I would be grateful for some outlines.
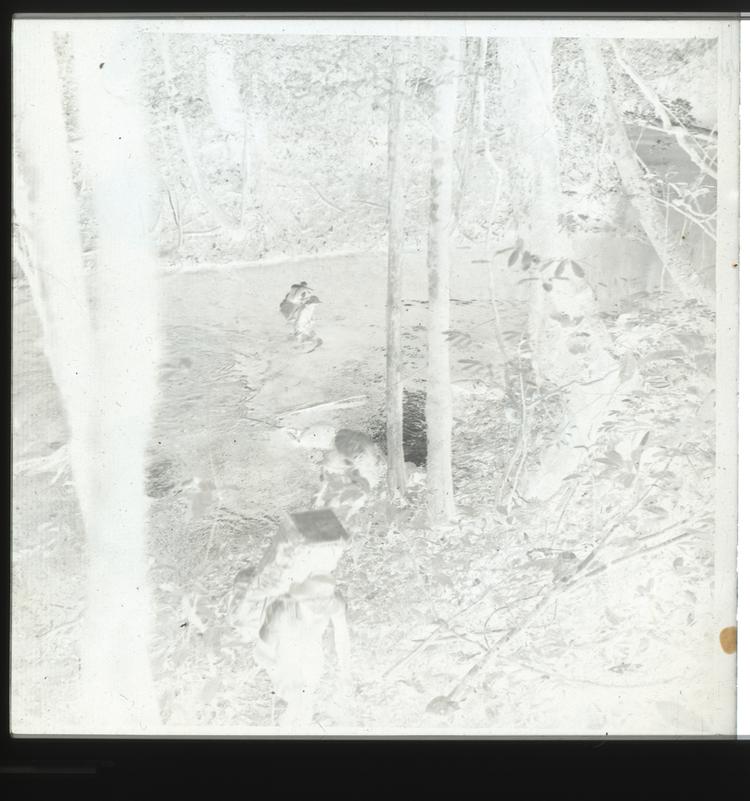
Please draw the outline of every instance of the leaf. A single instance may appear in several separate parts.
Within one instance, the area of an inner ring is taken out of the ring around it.
[[[571,260],[570,263],[573,271],[576,276],[580,278],[584,278],[584,271],[582,267],[576,262]]]
[[[462,359],[457,361],[462,367],[462,369],[468,372],[476,372],[483,369],[486,369],[486,365],[476,360],[472,359]]]
[[[446,341],[455,343],[464,346],[468,346],[472,341],[471,336],[462,331],[452,330],[442,332],[446,338]]]
[[[542,285],[545,291],[550,292],[553,288],[551,284],[545,281]]]
[[[509,257],[507,262],[508,266],[513,266],[517,260],[520,254],[520,249],[518,248],[513,251]]]
[[[524,251],[522,258],[522,268],[525,270],[529,268],[532,262],[533,255],[528,251]]]
[[[555,278],[559,278],[563,275],[565,263],[566,263],[566,260],[562,260],[558,265],[555,271],[554,276]]]

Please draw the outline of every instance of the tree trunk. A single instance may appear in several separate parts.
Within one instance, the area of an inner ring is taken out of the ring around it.
[[[22,148],[16,160],[16,212],[23,223],[29,258],[27,270],[35,304],[42,322],[45,350],[69,423],[71,466],[87,538],[87,609],[82,653],[83,727],[87,733],[140,733],[158,720],[147,654],[150,607],[148,601],[144,547],[146,504],[143,488],[143,458],[155,381],[156,327],[154,265],[142,234],[148,209],[137,107],[127,106],[101,85],[126,52],[123,47],[97,52],[86,46],[85,82],[79,94],[86,145],[83,156],[93,181],[100,250],[99,272],[89,289],[83,267],[79,230],[52,32],[22,23],[15,28],[14,92],[18,143]],[[121,79],[137,69],[140,61],[128,57],[117,89],[127,88]],[[97,29],[96,45],[102,45],[101,29]]]
[[[428,330],[428,376],[426,406],[426,421],[428,445],[427,472],[428,505],[431,516],[436,520],[444,520],[455,516],[452,474],[452,400],[450,376],[450,352],[446,334],[450,327],[450,234],[452,227],[453,144],[457,94],[457,76],[460,60],[460,38],[441,40],[441,56],[435,75],[435,97],[432,121],[432,171],[430,216],[428,236],[428,291],[429,307]]]
[[[29,284],[33,302],[42,326],[44,351],[64,406],[72,438],[85,437],[89,426],[88,397],[94,374],[92,324],[73,184],[70,155],[67,145],[62,100],[51,32],[38,30],[21,22],[14,27],[14,53],[13,86],[15,150],[13,202],[17,225],[15,240],[25,254],[19,261]]]
[[[558,221],[560,210],[560,190],[557,140],[555,129],[547,126],[552,118],[552,39],[505,39],[498,42],[498,53],[505,125],[503,141],[508,155],[508,173],[513,211],[518,227],[518,235],[524,238],[527,248],[543,260],[560,254],[561,240]]]
[[[581,44],[586,63],[592,93],[609,145],[611,154],[623,185],[623,189],[628,196],[637,215],[641,226],[649,238],[656,252],[679,291],[686,297],[696,299],[711,308],[715,308],[715,293],[705,285],[691,262],[689,254],[685,247],[670,240],[665,225],[665,215],[652,194],[648,182],[629,139],[622,119],[614,103],[610,84],[602,54],[601,43],[597,40],[583,38]]]
[[[543,452],[539,466],[527,471],[520,484],[523,497],[545,500],[554,495],[567,475],[575,472],[588,447],[593,443],[612,405],[637,378],[633,375],[622,381],[617,363],[608,352],[609,336],[597,312],[595,299],[580,266],[563,259],[571,252],[567,236],[560,228],[558,218],[561,205],[558,146],[552,103],[552,39],[502,41],[500,53],[509,149],[508,169],[513,204],[517,214],[518,233],[528,251],[541,259],[531,291],[528,325],[536,374],[546,388],[566,386],[566,410],[552,442]],[[523,474],[531,409],[524,408],[518,449],[519,463],[513,468],[517,477]]]
[[[267,246],[267,214],[268,198],[264,198],[263,192],[266,185],[265,174],[265,166],[268,162],[268,124],[265,116],[258,76],[254,74],[251,80],[251,89],[245,113],[245,136],[243,173],[245,198],[243,208],[252,205],[255,215],[259,252],[265,253]]]
[[[176,99],[171,95],[169,101],[171,114],[186,163],[200,200],[214,219],[229,235],[235,241],[244,238],[244,232],[241,219],[236,219],[226,212],[213,196],[205,180],[196,158],[192,144],[183,118],[176,106]],[[169,49],[169,40],[167,34],[161,34],[160,42],[162,61],[164,68],[166,85],[172,95],[172,70]]]
[[[479,42],[476,86],[477,120],[484,158],[494,177],[495,184],[492,204],[488,218],[484,244],[484,259],[487,265],[488,285],[489,296],[493,314],[493,327],[500,357],[504,364],[507,360],[507,353],[503,337],[503,329],[498,304],[495,272],[496,266],[490,252],[492,228],[503,185],[503,173],[491,150],[489,136],[486,125],[486,105],[487,37],[482,37]]]
[[[83,672],[92,724],[100,731],[141,733],[157,724],[158,715],[148,656],[151,607],[147,573],[146,529],[149,509],[145,489],[145,456],[149,441],[156,390],[159,334],[157,264],[147,232],[148,210],[157,194],[146,142],[138,79],[142,61],[140,36],[118,31],[113,22],[112,28],[77,32],[73,38],[75,71],[84,142],[83,167],[91,176],[99,255],[95,276],[95,314],[96,372],[89,416],[92,424],[87,441],[79,440],[77,473],[84,474],[83,510],[89,542],[89,598]]]
[[[459,222],[474,155],[475,145],[474,137],[475,133],[475,114],[480,77],[486,58],[486,38],[480,41],[472,39],[466,39],[467,63],[473,71],[467,106],[463,152],[459,180],[455,201],[455,218]],[[473,46],[476,41],[478,46]]]
[[[244,115],[239,90],[234,72],[234,56],[217,44],[209,50],[206,56],[206,87],[215,122],[225,132],[237,135],[242,129],[244,121]]]
[[[394,38],[392,44],[391,88],[388,138],[388,171],[389,187],[388,210],[388,277],[386,311],[387,346],[386,365],[386,420],[388,473],[387,477],[389,493],[392,500],[406,489],[406,481],[403,442],[403,397],[401,333],[405,200],[404,131],[402,108],[406,84],[402,50],[398,39]]]
[[[259,145],[263,137],[258,130],[262,127],[259,110],[251,110],[249,102],[244,108],[234,70],[234,55],[218,46],[209,51],[206,58],[206,82],[208,98],[217,124],[223,131],[238,138],[242,146],[233,153],[241,165],[242,184],[239,228],[234,232],[236,240],[246,239],[250,234],[245,221],[250,210],[255,218],[255,235],[258,240],[256,250],[261,254],[265,249],[265,240],[260,189],[261,158]]]

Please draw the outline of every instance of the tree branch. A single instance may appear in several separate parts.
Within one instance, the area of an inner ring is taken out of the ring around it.
[[[697,167],[704,173],[717,180],[717,172],[706,162],[698,148],[688,140],[689,134],[683,125],[673,123],[669,112],[662,103],[657,94],[637,72],[627,60],[622,50],[615,40],[610,40],[610,45],[621,68],[629,76],[652,106],[659,117],[666,132],[674,136],[679,145]]]

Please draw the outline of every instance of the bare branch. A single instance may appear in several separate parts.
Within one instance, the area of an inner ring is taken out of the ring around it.
[[[637,72],[627,60],[620,47],[615,40],[610,40],[610,45],[620,66],[636,85],[652,106],[659,117],[666,132],[674,136],[680,146],[698,168],[704,173],[716,179],[717,173],[706,161],[698,146],[693,142],[689,141],[689,134],[683,125],[673,123],[669,112],[662,103],[657,94]]]

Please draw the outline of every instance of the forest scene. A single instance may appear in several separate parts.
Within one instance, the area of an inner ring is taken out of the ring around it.
[[[138,22],[57,23],[21,20],[14,23],[13,294],[12,729],[22,733],[378,734],[467,732],[508,735],[714,734],[731,721],[735,692],[715,674],[717,241],[720,236],[719,147],[735,119],[720,115],[719,94],[738,68],[734,31],[678,38],[667,25],[651,38],[569,36],[529,38],[190,32]]]

